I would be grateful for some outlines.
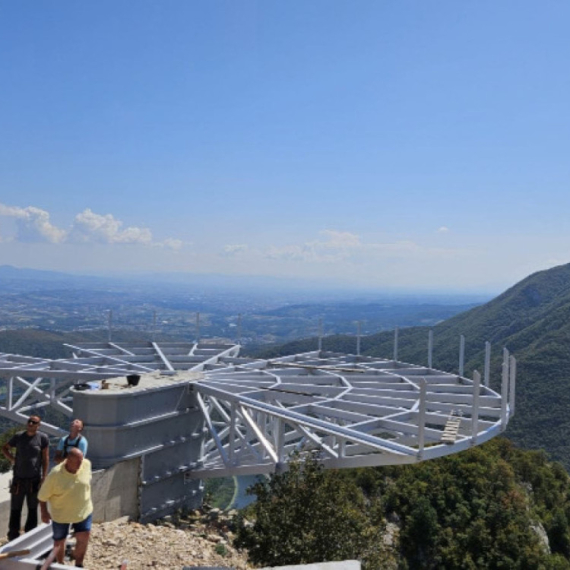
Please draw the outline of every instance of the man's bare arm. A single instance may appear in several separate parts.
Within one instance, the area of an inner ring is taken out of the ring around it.
[[[42,478],[42,482],[46,477],[48,473],[49,467],[49,448],[46,446],[42,451],[42,471],[43,469]]]
[[[40,500],[39,502],[41,514],[41,519],[43,523],[49,523],[51,519],[51,516],[47,508],[47,503],[43,501]]]
[[[12,454],[10,445],[7,443],[2,446],[2,452],[3,454],[9,462],[13,465],[15,462],[15,456]]]

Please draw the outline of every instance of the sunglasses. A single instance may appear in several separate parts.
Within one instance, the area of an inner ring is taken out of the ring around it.
[[[28,420],[28,422],[26,423],[30,424],[35,425],[40,423],[40,421],[34,420]]]

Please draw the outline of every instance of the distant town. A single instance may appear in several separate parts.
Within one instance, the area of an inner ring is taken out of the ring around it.
[[[233,287],[231,283],[217,284],[213,282],[176,282],[145,280],[127,280],[77,276],[4,267],[0,267],[0,330],[31,328],[66,332],[108,329],[133,331],[180,340],[220,338],[252,345],[275,344],[295,339],[334,334],[355,334],[359,326],[362,334],[370,334],[399,326],[432,325],[483,302],[484,298],[475,296],[366,294],[345,292],[322,292],[251,287],[250,291],[243,283]]]

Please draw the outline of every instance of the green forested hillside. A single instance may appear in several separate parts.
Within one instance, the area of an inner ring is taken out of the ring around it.
[[[493,342],[493,371],[491,383],[496,389],[500,381],[499,365],[502,347],[506,346],[517,358],[517,382],[516,413],[505,434],[525,448],[546,450],[552,457],[570,468],[570,265],[565,265],[531,275],[488,303],[455,316],[433,327],[434,333],[434,347],[433,366],[444,370],[457,371],[460,333],[466,336],[466,361],[465,372],[470,375],[474,369],[483,370],[485,340]],[[427,330],[424,326],[399,330],[399,360],[420,364],[427,364]],[[393,333],[379,333],[362,339],[362,353],[387,357],[392,355]],[[289,343],[258,354],[267,357],[316,349],[316,339]],[[355,352],[355,337],[336,336],[324,338],[323,349]]]

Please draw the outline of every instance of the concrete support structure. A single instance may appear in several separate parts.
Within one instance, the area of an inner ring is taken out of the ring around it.
[[[204,437],[204,418],[197,403],[197,393],[191,390],[191,382],[201,377],[201,373],[183,373],[165,376],[155,373],[142,376],[137,386],[130,387],[125,376],[105,382],[107,389],[81,391],[74,393],[74,414],[84,420],[86,426],[84,432],[89,442],[89,457],[96,468],[107,468],[135,458],[140,458],[134,484],[138,501],[138,519],[144,522],[164,515],[176,508],[195,508],[201,504],[203,487],[199,480],[190,480],[187,475],[191,470],[200,466],[201,443]]]

